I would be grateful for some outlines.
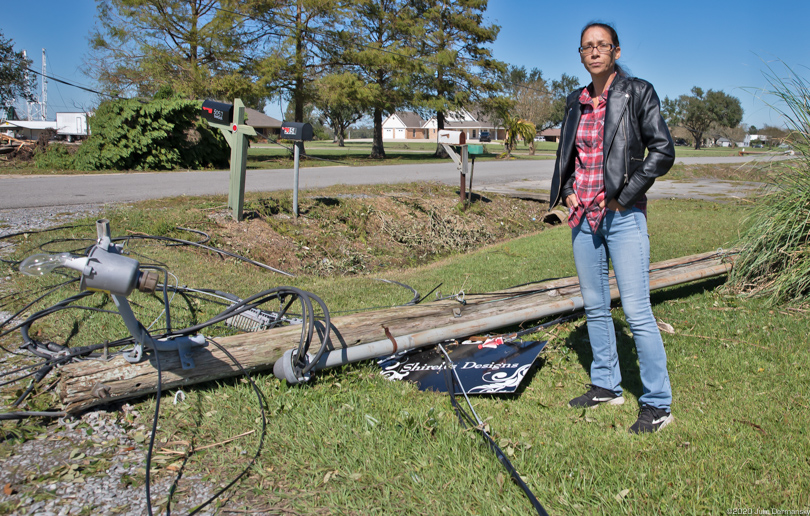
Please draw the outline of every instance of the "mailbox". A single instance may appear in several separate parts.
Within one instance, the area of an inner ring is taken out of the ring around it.
[[[209,122],[218,124],[229,125],[233,122],[233,114],[234,106],[231,104],[227,104],[210,100],[205,100],[202,105],[202,117]]]
[[[464,131],[448,130],[439,130],[438,133],[438,143],[442,143],[452,145],[462,145],[466,143],[466,134]]]
[[[314,135],[312,126],[308,123],[288,122],[286,121],[282,123],[280,138],[288,140],[305,141],[311,141]]]

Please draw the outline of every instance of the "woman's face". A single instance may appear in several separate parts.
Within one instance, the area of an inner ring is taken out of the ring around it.
[[[621,50],[618,46],[606,53],[601,53],[596,49],[592,48],[584,54],[581,54],[581,61],[592,77],[607,76],[613,73],[616,60],[621,56]],[[601,27],[596,26],[588,28],[583,35],[581,42],[581,47],[595,47],[601,44],[613,45],[614,43],[609,32]]]

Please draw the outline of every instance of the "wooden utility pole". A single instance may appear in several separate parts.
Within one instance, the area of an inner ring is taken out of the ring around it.
[[[389,336],[422,345],[494,331],[507,327],[535,321],[549,315],[569,313],[581,309],[582,301],[577,278],[573,277],[509,289],[498,293],[466,297],[465,305],[453,300],[392,308],[332,318],[332,344],[337,350],[387,340]],[[66,365],[60,369],[61,378],[59,392],[65,410],[73,413],[99,404],[138,397],[155,392],[158,378],[154,356],[150,353],[149,359],[137,364],[131,364],[119,357],[106,361],[89,360]],[[286,350],[297,347],[301,331],[300,327],[292,326],[219,338],[217,342],[224,347],[250,372],[270,369]],[[240,375],[240,370],[220,350],[210,347],[194,350],[195,369],[182,369],[177,353],[160,352],[163,390]],[[725,274],[732,268],[732,262],[715,253],[706,253],[651,264],[650,286],[653,290]],[[611,299],[619,299],[615,280],[611,279]]]

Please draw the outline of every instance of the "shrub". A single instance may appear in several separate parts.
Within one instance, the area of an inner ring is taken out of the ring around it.
[[[59,150],[47,151],[36,163],[42,168],[55,164],[64,165],[56,168],[71,168],[81,170],[166,170],[182,168],[196,169],[213,167],[228,168],[229,148],[218,130],[212,130],[199,116],[202,102],[183,99],[162,99],[144,102],[133,99],[103,102],[88,121],[92,134],[72,157]]]
[[[793,147],[802,153],[787,166],[787,171],[780,174],[767,194],[758,201],[752,213],[747,219],[747,226],[738,243],[742,251],[730,275],[730,285],[740,291],[765,297],[774,304],[806,301],[810,291],[810,212],[810,84],[787,66],[787,78],[779,78],[773,73],[765,74],[774,90],[770,92],[778,101],[773,107],[782,115],[791,130],[789,138]]]

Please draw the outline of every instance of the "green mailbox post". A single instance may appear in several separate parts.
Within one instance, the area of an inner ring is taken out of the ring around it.
[[[235,99],[233,105],[207,100],[202,103],[202,116],[211,126],[219,128],[231,148],[230,169],[230,180],[228,202],[228,207],[232,210],[233,216],[239,222],[243,219],[244,196],[248,143],[247,138],[257,134],[254,128],[244,124],[245,118],[245,107],[240,99]]]

